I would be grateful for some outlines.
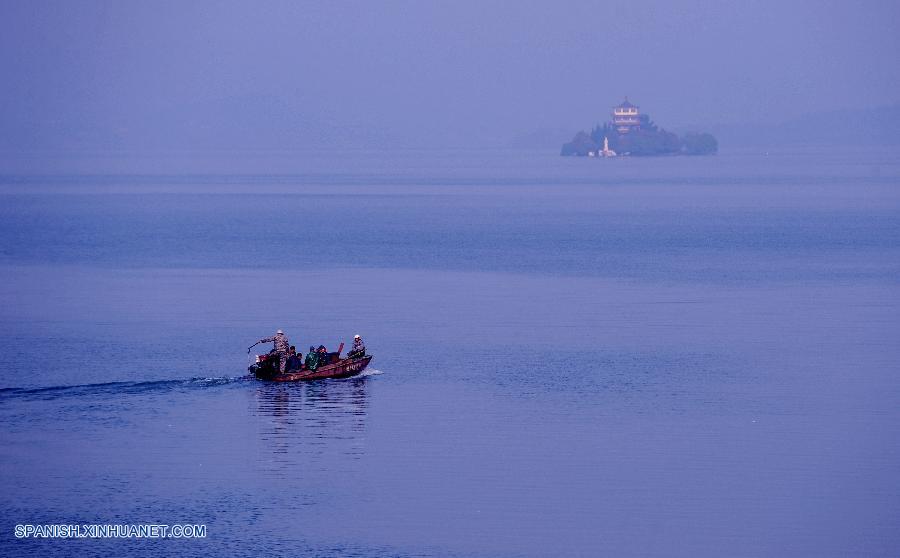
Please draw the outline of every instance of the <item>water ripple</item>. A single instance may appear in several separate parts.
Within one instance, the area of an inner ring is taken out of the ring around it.
[[[13,400],[53,400],[68,397],[86,397],[113,394],[141,394],[170,391],[180,389],[202,389],[221,386],[253,380],[253,376],[242,376],[240,377],[224,377],[212,378],[198,377],[187,379],[180,379],[145,381],[124,381],[71,385],[52,386],[31,388],[0,388],[0,401]]]

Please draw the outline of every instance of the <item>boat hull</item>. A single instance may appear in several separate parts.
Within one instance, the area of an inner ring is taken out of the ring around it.
[[[283,382],[288,382],[332,378],[344,378],[354,376],[360,373],[366,368],[373,358],[370,354],[362,357],[341,359],[337,362],[319,367],[315,370],[308,370],[290,371],[283,373],[273,373],[263,368],[254,365],[250,367],[250,371],[259,379],[268,381]]]

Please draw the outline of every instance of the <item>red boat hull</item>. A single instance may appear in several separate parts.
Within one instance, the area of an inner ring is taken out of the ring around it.
[[[261,369],[252,370],[257,378],[269,381],[284,382],[298,381],[331,378],[342,378],[354,376],[362,372],[368,365],[373,357],[370,355],[358,358],[352,358],[341,359],[338,362],[318,367],[315,371],[303,370],[272,374],[264,374]]]

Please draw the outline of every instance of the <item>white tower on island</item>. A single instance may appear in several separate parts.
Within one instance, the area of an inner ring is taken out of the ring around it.
[[[614,151],[609,149],[608,142],[608,137],[604,136],[603,148],[600,154],[603,157],[614,157],[618,154]]]

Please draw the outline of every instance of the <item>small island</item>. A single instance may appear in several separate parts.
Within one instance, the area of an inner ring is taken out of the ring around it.
[[[590,133],[581,131],[576,134],[572,141],[563,145],[560,155],[567,156],[608,157],[625,156],[698,155],[714,155],[718,149],[718,143],[715,137],[708,133],[687,133],[682,137],[658,127],[647,115],[639,112],[639,107],[629,102],[627,96],[623,103],[613,108],[611,120],[594,127]]]

